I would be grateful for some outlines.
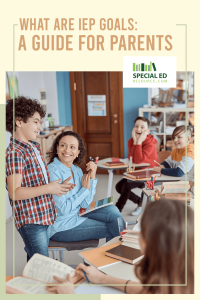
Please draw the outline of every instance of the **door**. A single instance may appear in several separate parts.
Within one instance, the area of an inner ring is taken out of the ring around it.
[[[73,130],[77,132],[83,139],[85,143],[87,151],[87,161],[90,156],[93,157],[99,156],[99,159],[110,157],[117,157],[124,158],[123,125],[123,100],[122,77],[122,72],[71,72],[70,75],[71,95],[72,105]],[[100,96],[97,102],[91,102],[96,96]],[[108,173],[105,171],[98,169],[98,173]],[[101,107],[99,112],[98,109],[103,104],[103,113]],[[92,103],[95,104],[93,107]]]

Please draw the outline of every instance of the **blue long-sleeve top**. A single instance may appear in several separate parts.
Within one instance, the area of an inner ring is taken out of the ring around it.
[[[78,213],[79,213],[80,208],[87,208],[92,201],[96,191],[97,179],[90,179],[90,190],[86,189],[87,188],[82,187],[81,181],[83,176],[83,172],[79,167],[72,164],[71,168],[69,168],[59,161],[58,158],[54,158],[54,160],[48,167],[49,172],[51,181],[62,179],[62,182],[72,175],[70,170],[72,170],[74,178],[73,178],[68,182],[76,184],[74,188],[65,195],[63,195],[60,197],[53,195],[56,206],[58,212],[58,216],[54,224],[49,226],[48,231],[49,237],[53,236],[56,232],[68,230],[73,228],[84,222],[87,218],[83,217],[79,217]]]

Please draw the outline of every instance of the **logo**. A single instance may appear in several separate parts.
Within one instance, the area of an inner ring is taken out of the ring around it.
[[[123,57],[123,87],[167,87],[167,88],[176,86],[176,57]]]
[[[134,72],[136,71],[140,71],[142,72],[147,71],[145,72],[149,71],[156,71],[156,68],[155,63],[150,62],[150,63],[151,64],[147,65],[144,63],[138,64],[138,65],[135,63],[133,63],[133,70]],[[153,67],[153,70],[152,69]]]

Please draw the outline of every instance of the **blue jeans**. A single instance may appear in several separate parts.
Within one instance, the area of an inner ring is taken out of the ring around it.
[[[106,238],[106,241],[108,241],[115,237],[120,235],[118,226],[118,222],[117,218],[121,218],[121,223],[125,229],[125,223],[117,207],[113,205],[108,205],[108,206],[100,208],[89,213],[84,216],[89,218],[76,227],[68,230],[58,232],[51,237],[52,240],[57,241],[67,242],[82,241],[86,240]]]
[[[19,232],[24,242],[25,246],[25,248],[24,248],[27,253],[27,261],[36,253],[49,257],[48,250],[49,238],[47,234],[48,225],[30,224],[24,224],[26,225],[21,226],[19,230]]]

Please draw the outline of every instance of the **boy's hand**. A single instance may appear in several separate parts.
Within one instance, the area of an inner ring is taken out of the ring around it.
[[[164,167],[165,168],[164,166],[157,166],[159,167],[155,166],[153,167],[153,171],[160,173],[161,173],[161,169]]]
[[[90,190],[90,175],[88,174],[84,174],[82,178],[81,184],[82,182],[82,187],[86,188],[86,189]]]
[[[56,294],[74,294],[74,287],[72,279],[70,275],[68,274],[66,278],[67,279],[62,279],[56,276],[52,277],[54,278],[56,282],[54,283],[58,284],[62,284],[62,286],[46,286],[46,290],[51,293]],[[63,286],[63,284],[66,284],[66,286]]]
[[[137,143],[137,139],[135,130],[135,126],[132,131],[132,136],[134,144],[135,146]]]
[[[48,189],[48,193],[51,194],[61,197],[64,194],[68,194],[66,193],[70,190],[69,187],[65,184],[61,184],[59,183],[63,180],[62,179],[58,179],[58,180],[53,181],[47,185]]]
[[[67,188],[69,188],[69,191],[73,189],[76,185],[77,184],[69,183],[69,182],[72,178],[72,176],[69,177],[65,180],[62,182],[62,186],[63,185]]]
[[[145,140],[150,131],[147,129],[143,131],[139,137],[137,141],[137,145],[138,145],[142,144]]]
[[[97,166],[94,162],[90,161],[90,162],[86,164],[86,170],[90,173],[88,173],[91,179],[95,179],[96,172],[97,170]]]

